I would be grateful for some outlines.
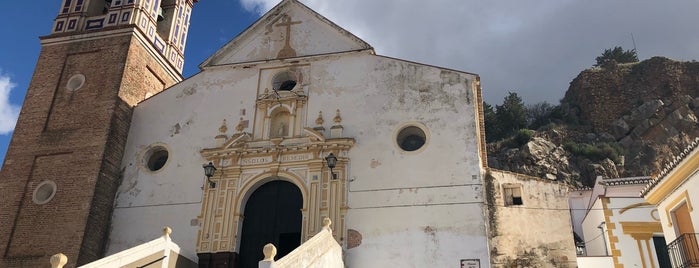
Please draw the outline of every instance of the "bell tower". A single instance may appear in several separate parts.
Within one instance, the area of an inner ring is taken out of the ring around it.
[[[192,7],[197,0],[63,0],[51,30],[51,34],[40,38],[42,48],[0,175],[0,267],[46,267],[51,255],[61,252],[68,256],[68,267],[75,267],[103,257],[107,240],[115,194],[121,179],[120,168],[129,129],[133,106],[146,98],[182,80],[183,58]]]

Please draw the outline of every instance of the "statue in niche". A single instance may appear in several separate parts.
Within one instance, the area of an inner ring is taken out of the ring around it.
[[[270,138],[285,137],[289,135],[289,131],[290,113],[287,111],[280,111],[273,114],[270,124],[270,133],[269,131]]]
[[[281,137],[286,136],[286,127],[284,123],[280,123],[277,135],[277,137]]]

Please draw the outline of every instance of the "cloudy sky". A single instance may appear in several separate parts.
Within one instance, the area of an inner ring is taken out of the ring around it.
[[[619,46],[630,49],[636,46],[640,59],[659,55],[680,60],[691,60],[699,58],[699,1],[590,0],[510,1],[438,0],[359,0],[347,1],[303,0],[305,4],[372,44],[379,54],[472,72],[480,74],[486,102],[500,103],[508,91],[517,92],[528,103],[544,101],[558,103],[573,78],[582,70],[594,64],[594,60],[604,49]],[[243,6],[260,14],[274,6],[279,1],[267,0],[242,0]]]
[[[679,60],[693,60],[699,58],[699,0],[542,0],[538,1],[428,0],[300,0],[306,5],[373,45],[378,54],[476,73],[481,76],[485,102],[500,104],[507,92],[516,92],[529,104],[544,101],[555,104],[561,99],[571,80],[582,70],[593,65],[595,59],[604,49],[619,46],[629,49],[635,46],[641,59],[657,56],[663,56]],[[40,49],[38,37],[49,34],[61,0],[45,1],[2,1],[0,21],[0,36],[5,37],[0,42],[0,160],[3,156]],[[185,76],[190,76],[198,71],[197,65],[251,24],[265,12],[277,4],[280,0],[200,0],[194,8],[186,53]]]

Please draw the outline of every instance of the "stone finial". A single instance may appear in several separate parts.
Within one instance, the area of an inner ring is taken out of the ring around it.
[[[325,129],[322,125],[324,122],[324,120],[322,116],[322,111],[319,111],[317,119],[316,118],[315,122],[317,126],[312,129],[316,131],[319,133],[324,135]]]
[[[339,123],[341,123],[342,119],[340,115],[340,111],[338,108],[336,111],[336,115],[333,120],[336,123],[331,127],[330,132],[331,139],[332,138],[341,138],[343,135],[343,126]]]
[[[322,126],[322,125],[324,122],[324,120],[322,116],[322,111],[319,111],[319,113],[317,119],[315,121],[316,125]]]
[[[327,230],[331,230],[330,227],[330,226],[332,223],[331,219],[327,217],[325,217],[322,222],[323,226],[323,229]]]
[[[241,118],[240,116],[239,122],[236,126],[236,131],[240,133],[241,132],[245,129],[245,125],[243,121],[244,121],[242,116]]]
[[[276,248],[273,244],[269,243],[264,246],[263,251],[264,257],[263,261],[275,262],[274,261],[274,257],[275,257],[277,253],[277,249]]]
[[[226,119],[223,119],[222,124],[219,128],[219,132],[223,134],[227,132],[228,128],[227,130]]]
[[[60,253],[53,255],[50,259],[51,267],[54,268],[62,268],[67,262],[68,261],[67,256],[61,253]]]
[[[172,232],[172,229],[168,226],[164,226],[162,232],[163,232],[163,236],[168,237],[169,237]]]
[[[337,126],[338,125],[341,123],[342,119],[340,115],[340,111],[338,108],[336,111],[336,114],[333,120]]]
[[[227,131],[226,120],[227,119],[223,119],[222,124],[218,129],[220,133],[216,136],[215,137],[216,143],[218,147],[223,146],[228,137],[227,136],[225,133]]]

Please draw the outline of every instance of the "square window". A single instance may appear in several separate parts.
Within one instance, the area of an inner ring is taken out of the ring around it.
[[[521,185],[515,184],[513,185],[503,185],[503,193],[505,205],[506,206],[523,205],[522,190],[522,189]]]

